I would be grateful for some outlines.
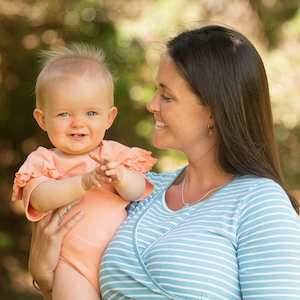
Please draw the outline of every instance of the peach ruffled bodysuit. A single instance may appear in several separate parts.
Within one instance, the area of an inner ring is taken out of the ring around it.
[[[100,259],[107,245],[123,220],[127,217],[125,208],[129,204],[117,194],[112,185],[108,184],[100,188],[96,188],[89,191],[82,197],[79,203],[64,218],[63,223],[65,222],[79,210],[83,211],[84,217],[72,230],[64,239],[61,255],[61,258],[88,279],[99,292],[98,276]],[[54,149],[47,149],[40,146],[36,151],[32,152],[16,174],[14,183],[12,200],[22,200],[24,204],[26,217],[32,221],[38,221],[46,215],[33,209],[30,203],[30,196],[33,190],[41,183],[50,180],[57,180],[82,174],[91,171],[98,165],[88,154],[75,156],[68,158],[59,156]],[[150,170],[156,161],[151,155],[151,152],[138,148],[129,148],[123,145],[113,141],[102,141],[101,145],[96,149],[92,153],[100,158],[102,155],[117,160],[129,169],[144,173]],[[147,181],[145,196],[152,191],[152,185]]]

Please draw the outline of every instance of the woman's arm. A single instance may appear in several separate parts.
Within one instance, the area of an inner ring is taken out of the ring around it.
[[[241,211],[241,217],[237,234],[238,238],[238,243],[237,256],[239,264],[239,276],[242,295],[242,299],[262,299],[266,300],[277,299],[283,299],[287,300],[300,299],[300,220],[293,209],[287,196],[281,187],[270,180],[265,180],[263,183],[256,186],[241,203],[244,202]]]
[[[62,227],[60,223],[63,217],[71,208],[75,204],[73,203],[68,206],[60,209],[53,214],[45,217],[40,221],[32,224],[32,235],[29,260],[29,271],[32,275],[33,278],[37,283],[45,300],[53,300],[51,294],[54,276],[54,272],[58,262],[62,243],[64,236],[79,222],[83,215],[80,211],[76,214],[66,223]]]

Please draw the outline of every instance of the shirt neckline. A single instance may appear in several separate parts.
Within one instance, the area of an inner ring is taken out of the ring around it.
[[[216,198],[215,197],[215,196],[224,191],[229,186],[241,177],[241,175],[236,176],[231,180],[215,192],[210,196],[203,200],[199,202],[195,201],[195,203],[188,206],[185,206],[177,210],[172,210],[174,209],[169,208],[166,202],[166,192],[168,189],[182,173],[183,173],[187,166],[185,166],[179,170],[176,174],[175,178],[172,179],[165,188],[162,194],[161,199],[162,206],[163,206],[165,210],[169,212],[174,214],[191,210],[193,210],[198,207],[203,205],[203,204],[207,203],[208,200]]]

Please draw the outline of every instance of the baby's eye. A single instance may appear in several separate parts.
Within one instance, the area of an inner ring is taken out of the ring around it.
[[[69,113],[65,112],[61,112],[63,113],[59,113],[57,116],[62,118],[66,118],[69,117]]]
[[[95,111],[89,111],[85,114],[87,114],[87,116],[96,116],[98,113]]]

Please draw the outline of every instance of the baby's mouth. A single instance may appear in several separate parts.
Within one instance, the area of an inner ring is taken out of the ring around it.
[[[73,133],[75,134],[70,134],[70,136],[74,138],[79,138],[87,136],[85,135],[87,134]]]

